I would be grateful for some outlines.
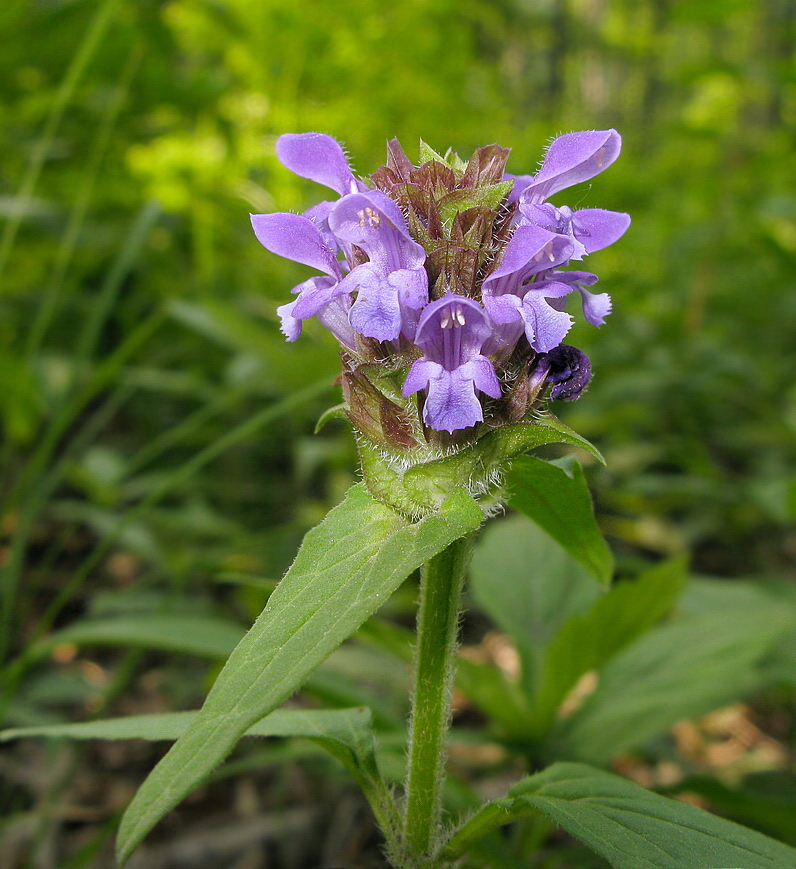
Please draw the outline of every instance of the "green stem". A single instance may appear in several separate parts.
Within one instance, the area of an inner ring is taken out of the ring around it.
[[[418,617],[415,684],[410,732],[405,818],[404,843],[408,866],[433,866],[439,837],[442,809],[441,799],[445,773],[446,748],[451,706],[451,688],[456,652],[461,591],[472,550],[472,537],[468,536],[455,542],[425,565],[422,574],[420,604]]]

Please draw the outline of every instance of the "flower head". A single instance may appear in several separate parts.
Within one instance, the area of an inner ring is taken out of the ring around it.
[[[422,454],[422,459],[472,444],[508,423],[532,425],[543,397],[571,401],[580,395],[591,378],[591,366],[585,354],[563,342],[575,320],[565,307],[571,294],[578,294],[586,321],[601,326],[612,308],[609,294],[592,292],[597,276],[567,267],[618,240],[631,222],[624,213],[590,208],[576,210],[549,200],[562,190],[596,176],[616,160],[622,143],[616,130],[570,133],[552,140],[537,174],[516,176],[505,173],[509,151],[496,145],[479,148],[467,162],[450,153],[442,156],[422,143],[420,164],[414,166],[396,140],[388,143],[387,162],[366,181],[356,178],[339,143],[320,133],[286,134],[277,141],[277,155],[288,168],[335,191],[340,198],[323,202],[300,215],[283,213],[251,216],[255,234],[267,249],[320,272],[292,289],[296,298],[278,309],[287,340],[298,339],[304,321],[314,316],[336,336],[343,348],[344,390],[354,426],[385,455]]]

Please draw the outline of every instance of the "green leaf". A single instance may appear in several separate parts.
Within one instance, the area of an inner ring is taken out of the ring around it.
[[[783,771],[767,771],[746,776],[737,785],[731,788],[709,775],[687,777],[677,784],[669,793],[682,793],[697,794],[705,798],[712,809],[739,823],[748,824],[766,834],[792,845],[796,845],[796,826],[793,821],[796,816],[796,778]]]
[[[380,774],[376,757],[370,710],[363,708],[323,710],[281,709],[273,712],[256,722],[245,731],[244,736],[275,737],[302,737],[310,739],[323,747],[344,764],[356,778],[377,812],[389,813],[389,806],[394,804]],[[153,741],[177,740],[197,721],[200,712],[179,712],[134,716],[86,722],[14,729],[0,732],[0,742],[30,737],[115,740],[124,739],[141,739]],[[382,819],[391,822],[389,817]]]
[[[465,695],[495,723],[501,725],[503,731],[509,735],[515,736],[526,731],[530,713],[527,697],[520,684],[510,680],[504,672],[494,665],[488,663],[473,661],[463,657],[458,657],[455,678],[455,684]]]
[[[245,731],[286,699],[332,651],[370,616],[411,572],[454,541],[478,527],[484,517],[480,509],[464,491],[457,491],[441,509],[421,522],[411,524],[369,495],[363,484],[352,487],[343,503],[331,511],[319,526],[308,533],[291,568],[271,596],[262,615],[234,651],[212,689],[196,721],[186,731],[143,784],[123,817],[118,842],[119,860],[124,861],[153,825],[206,777],[229,752]]]
[[[514,460],[508,476],[509,504],[538,524],[572,556],[589,570],[603,585],[609,585],[613,574],[614,558],[595,520],[591,498],[581,467],[576,461],[571,464],[571,474],[563,468],[532,456],[521,456]]]
[[[600,673],[598,688],[586,700],[580,710],[564,722],[552,739],[552,748],[557,756],[604,764],[619,753],[644,744],[679,720],[700,715],[746,695],[771,681],[759,664],[773,644],[794,621],[794,615],[773,602],[766,605],[684,618],[654,629],[613,658]]]
[[[508,634],[517,646],[522,662],[524,682],[528,692],[540,676],[547,646],[563,622],[572,615],[587,610],[600,593],[599,587],[587,571],[565,552],[563,548],[534,523],[523,516],[512,516],[487,526],[476,548],[470,572],[473,598],[499,628]]]
[[[556,712],[568,692],[582,675],[601,666],[620,650],[648,630],[669,612],[682,592],[687,576],[685,559],[675,559],[653,567],[633,581],[620,582],[606,594],[598,599],[587,613],[574,615],[566,622],[547,648],[543,671],[533,699],[533,717],[532,736],[540,739],[553,723]]]
[[[796,865],[796,850],[767,837],[688,804],[657,795],[615,775],[579,763],[556,763],[539,774],[526,778],[513,787],[505,798],[486,805],[452,837],[442,856],[453,859],[466,852],[469,845],[500,826],[530,812],[542,812],[610,862],[614,869],[712,869],[735,866],[745,869],[793,869]]]
[[[774,600],[782,608],[796,613],[796,591],[787,585],[776,585],[737,580],[721,580],[711,579],[691,581],[680,602],[680,609],[685,613],[705,613],[728,609],[754,609],[760,606],[770,606]],[[760,665],[773,681],[796,687],[796,616],[793,628],[782,636],[769,651]]]
[[[147,615],[134,617],[121,617],[80,621],[49,635],[30,648],[27,654],[33,658],[46,656],[56,647],[63,644],[72,644],[80,646],[138,647],[191,654],[214,659],[228,657],[245,633],[243,628],[229,621],[211,617],[170,615]]]

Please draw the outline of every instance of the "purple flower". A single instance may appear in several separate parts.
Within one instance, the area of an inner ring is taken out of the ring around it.
[[[539,352],[546,352],[561,342],[573,324],[571,316],[549,304],[547,299],[556,299],[571,293],[575,287],[558,280],[525,283],[538,275],[547,273],[571,259],[573,243],[566,237],[532,225],[526,225],[517,228],[504,250],[501,260],[483,282],[483,302],[489,316],[499,325],[522,319],[526,336],[531,347]]]
[[[425,307],[418,325],[414,342],[424,351],[424,356],[415,361],[410,369],[403,387],[403,394],[407,396],[422,389],[427,390],[422,419],[434,430],[451,432],[471,426],[483,420],[483,410],[476,394],[479,390],[494,398],[501,397],[501,387],[492,364],[480,351],[492,332],[488,317],[478,303],[465,297],[451,293]]]
[[[549,146],[540,169],[536,175],[514,176],[515,184],[509,201],[516,201],[521,195],[528,204],[537,204],[545,201],[553,194],[575,184],[591,179],[613,163],[618,156],[621,148],[621,137],[614,129],[603,131],[588,131],[565,134],[555,139]]]
[[[368,190],[365,185],[354,177],[343,149],[337,141],[328,135],[310,132],[299,134],[284,134],[277,139],[276,152],[280,162],[297,175],[314,181],[336,191],[340,196]],[[326,244],[334,251],[340,250],[340,243],[329,229],[328,216],[335,203],[331,201],[323,201],[302,213],[317,226]]]
[[[311,132],[299,134],[284,134],[277,139],[276,152],[280,162],[297,175],[314,181],[334,190],[341,196],[348,194],[367,190],[366,186],[354,177],[342,148],[336,140],[325,134]]]
[[[426,256],[424,248],[411,239],[403,215],[394,201],[379,190],[346,195],[334,206],[329,215],[329,227],[336,237],[348,245],[354,245],[368,255],[368,261],[355,267],[339,285],[338,291],[358,292],[349,317],[352,327],[362,335],[382,341],[397,340],[400,334],[412,341],[421,309],[428,303],[428,280],[424,265]]]
[[[576,290],[580,293],[584,315],[589,323],[598,327],[604,324],[604,318],[611,312],[612,306],[610,295],[606,293],[597,294],[589,292],[586,288],[595,284],[598,280],[597,276],[591,273],[582,271],[554,271],[547,277],[552,280],[569,285],[572,291]],[[559,303],[553,302],[554,306]]]
[[[296,340],[302,332],[302,320],[315,314],[331,301],[330,291],[337,285],[343,276],[340,262],[336,259],[336,252],[328,246],[318,227],[306,216],[287,213],[249,215],[256,237],[265,248],[276,254],[324,272],[326,277],[313,277],[294,287],[292,291],[299,298],[277,309],[282,323],[282,331],[290,342]],[[337,336],[347,344],[349,335]],[[301,302],[305,310],[296,310]]]
[[[530,224],[570,237],[575,245],[571,259],[581,259],[588,254],[608,246],[620,238],[628,228],[631,219],[627,214],[600,209],[586,209],[575,211],[566,206],[557,207],[547,202],[551,195],[572,185],[592,178],[614,162],[621,148],[621,138],[615,130],[570,133],[555,139],[549,147],[539,172],[534,176],[516,176],[510,200],[518,202],[517,225]]]
[[[326,277],[313,277],[294,288],[297,299],[279,308],[283,332],[289,340],[296,340],[301,332],[303,320],[316,315],[350,349],[356,348],[355,332],[379,340],[397,340],[401,332],[411,342],[421,309],[428,302],[428,282],[424,267],[425,250],[409,236],[404,218],[396,204],[380,190],[344,195],[328,212],[328,228],[345,248],[355,245],[369,257],[369,261],[360,264],[344,275],[342,267],[351,265],[338,260],[334,249],[329,246],[322,230],[305,215],[281,213],[250,216],[257,239],[271,252],[325,272]],[[358,294],[355,303],[348,299],[354,291]]]
[[[580,260],[586,255],[609,246],[624,234],[630,223],[629,215],[602,209],[585,209],[573,211],[567,206],[556,207],[550,203],[530,204],[525,202],[520,198],[517,225],[531,224],[568,237],[573,243],[572,259]]]

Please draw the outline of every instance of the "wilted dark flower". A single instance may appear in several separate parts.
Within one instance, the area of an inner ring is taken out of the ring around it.
[[[579,398],[591,379],[592,373],[590,360],[583,352],[569,345],[562,344],[547,353],[540,354],[536,361],[536,366],[531,378],[532,382],[551,384],[550,398],[571,401]]]
[[[360,433],[388,452],[424,450],[423,459],[478,440],[486,432],[515,421],[531,421],[542,397],[566,400],[577,399],[592,375],[589,361],[581,351],[562,343],[574,320],[564,307],[569,294],[579,293],[586,321],[599,327],[611,309],[610,296],[589,291],[598,278],[589,272],[567,270],[567,265],[618,240],[630,224],[626,214],[598,209],[575,210],[548,202],[551,196],[571,185],[594,177],[617,158],[622,143],[616,130],[570,133],[553,140],[536,175],[512,176],[504,171],[509,152],[495,145],[479,148],[467,163],[450,153],[443,157],[421,144],[421,165],[413,166],[396,140],[389,143],[387,162],[366,182],[356,179],[338,142],[319,133],[286,134],[277,141],[277,155],[293,172],[333,189],[340,199],[323,202],[303,214],[251,215],[255,234],[266,249],[322,272],[293,288],[297,298],[279,309],[284,334],[291,342],[300,336],[303,321],[315,316],[334,334],[344,348],[344,385],[349,415]]]

